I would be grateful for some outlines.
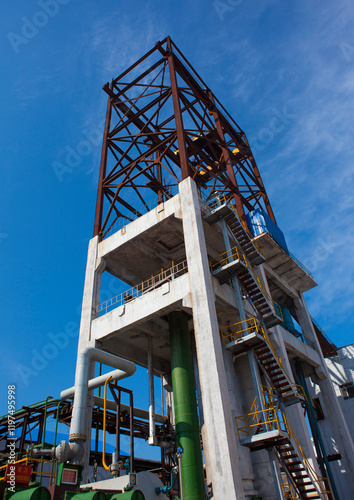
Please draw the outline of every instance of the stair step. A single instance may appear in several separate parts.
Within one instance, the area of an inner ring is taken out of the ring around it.
[[[274,385],[278,390],[278,388],[282,388],[286,386],[290,386],[289,382],[288,381],[278,384],[275,383]]]
[[[261,356],[267,354],[271,353],[270,352],[269,348],[267,347],[262,347],[262,349],[255,349],[255,354],[256,352],[257,356]]]
[[[269,375],[273,376],[271,377],[276,377],[281,374],[283,374],[283,371],[279,369],[280,370],[273,371],[275,372],[270,372]]]
[[[274,357],[273,359],[269,360],[271,359],[265,360],[263,363],[262,359],[259,360],[262,364],[267,370],[267,372],[271,377],[273,369],[280,367]]]

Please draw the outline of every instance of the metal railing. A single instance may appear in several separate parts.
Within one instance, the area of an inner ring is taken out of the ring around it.
[[[260,233],[267,233],[277,245],[281,247],[297,265],[303,269],[312,279],[314,279],[313,275],[308,268],[299,261],[288,249],[283,247],[277,240],[272,233],[271,233],[266,225],[261,223],[258,221],[256,225],[256,227],[260,229]]]
[[[246,267],[266,299],[270,308],[273,309],[273,313],[279,318],[283,321],[283,316],[281,308],[270,296],[258,277],[255,273],[245,254],[240,251],[237,247],[233,247],[220,255],[217,258],[210,260],[209,264],[212,273],[216,271],[231,262],[238,260]]]
[[[285,500],[297,500],[300,498],[297,493],[295,488],[291,485],[283,483],[282,484],[281,483],[283,495]]]
[[[315,345],[314,342],[309,339],[301,332],[300,332],[294,328],[289,326],[284,323],[283,322],[280,326],[285,329],[294,336],[298,339],[312,348],[315,349]]]
[[[202,209],[203,213],[207,214],[211,212],[220,206],[224,204],[228,204],[239,220],[255,246],[259,254],[265,258],[264,250],[253,240],[254,237],[247,226],[239,215],[235,206],[232,201],[227,199],[225,194],[220,194],[215,195],[208,200],[203,200]],[[269,234],[274,241],[284,250],[295,263],[300,267],[313,279],[314,279],[313,275],[309,269],[304,265],[287,249],[280,245],[278,241],[275,238],[269,231],[268,227],[264,224],[258,222],[257,227],[261,229],[261,233],[265,232]]]
[[[57,463],[55,462],[57,461],[51,460],[40,459],[27,457],[22,459],[18,460],[11,464],[11,465],[22,464],[27,466],[28,465],[33,465],[35,462],[43,464],[47,463],[52,465]],[[40,476],[40,482],[42,482],[42,477],[45,476],[49,477],[49,479],[50,485],[54,484],[55,480],[56,472],[46,472],[33,470],[31,474],[32,475],[36,475]],[[8,464],[4,464],[6,465],[0,466],[0,471],[6,470],[6,468]],[[0,482],[5,480],[5,475],[4,477],[0,477]]]
[[[284,413],[283,415],[286,426],[287,432],[290,437],[295,444],[299,451],[305,466],[310,476],[312,481],[317,485],[320,492],[323,497],[324,498],[328,497],[329,500],[334,500],[333,494],[330,486],[328,478],[323,477],[318,475],[306,456],[298,440],[294,431],[290,425]]]
[[[186,260],[178,263],[172,262],[168,268],[163,268],[157,273],[151,276],[151,277],[137,285],[100,304],[97,308],[98,315],[104,315],[110,310],[130,302],[135,299],[142,296],[151,291],[161,286],[165,283],[173,280],[184,274],[188,271],[187,262]]]
[[[243,337],[249,333],[254,332],[263,336],[264,336],[264,332],[262,327],[256,318],[252,317],[242,321],[238,322],[234,324],[220,329],[224,345],[231,342],[239,339]]]
[[[287,378],[292,391],[305,398],[305,395],[302,386],[291,382],[291,380],[286,370],[283,365],[280,357],[276,353],[271,343],[267,333],[256,318],[250,317],[243,321],[240,321],[234,324],[224,327],[220,331],[224,345],[241,338],[251,332],[255,332],[263,337],[269,349]]]
[[[289,436],[289,440],[297,449],[309,476],[314,485],[317,485],[318,490],[323,498],[327,497],[331,500],[333,500],[333,496],[328,479],[318,475],[306,456],[300,444],[283,411],[278,408],[276,404],[276,398],[270,389],[270,392],[263,397],[265,409],[258,409],[257,396],[251,407],[251,411],[247,414],[239,416],[235,418],[239,441],[245,435],[248,437],[261,430],[267,432],[276,430],[280,433],[285,433]],[[297,498],[289,496],[285,498]]]
[[[286,425],[283,413],[275,406],[262,409],[257,409],[260,408],[256,404],[256,398],[251,408],[251,411],[247,414],[235,417],[239,440],[245,435],[249,437],[261,429],[265,431],[272,431],[276,430],[280,432],[287,432]]]
[[[231,262],[238,260],[243,263],[248,268],[246,256],[236,247],[234,247],[221,254],[216,258],[209,261],[211,272],[214,272]]]
[[[236,206],[231,202],[233,201],[228,200],[225,194],[218,194],[207,200],[202,200],[202,204],[201,209],[203,214],[207,215],[223,205],[229,205],[229,208],[233,211],[236,218],[241,223],[244,230],[247,234],[259,254],[266,260],[265,254],[263,248],[260,247],[257,242],[253,241],[253,236],[250,231],[248,227],[239,215],[237,211]]]

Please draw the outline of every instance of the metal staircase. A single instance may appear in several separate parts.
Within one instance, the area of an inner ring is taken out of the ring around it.
[[[327,479],[318,476],[306,457],[285,415],[279,408],[280,399],[287,405],[304,401],[305,397],[301,388],[292,382],[274,349],[266,332],[267,331],[255,317],[250,318],[220,329],[225,347],[235,353],[239,353],[252,349],[260,367],[272,389],[265,388],[262,392],[263,398],[260,410],[255,399],[249,413],[236,418],[237,430],[241,444],[248,447],[253,451],[273,447],[287,477],[289,483],[286,490],[290,495],[284,493],[285,498],[305,500],[334,500],[330,488],[324,487]],[[202,206],[204,218],[208,223],[212,224],[222,219],[242,250],[238,246],[231,249],[210,262],[211,273],[223,283],[236,276],[267,329],[283,321],[281,309],[270,297],[252,267],[265,261],[264,253],[253,240],[247,228],[243,223],[232,204],[227,203],[226,196],[218,194],[208,201],[207,206]]]
[[[212,224],[223,218],[231,232],[243,250],[247,258],[252,265],[253,266],[259,265],[265,261],[265,256],[263,250],[253,241],[251,233],[240,218],[233,204],[227,202],[227,197],[223,194],[219,194],[208,200],[207,204],[203,206],[204,219],[209,223]]]
[[[258,321],[254,318],[250,316],[246,321],[242,321],[226,327],[221,330],[222,337],[226,348],[238,353],[249,349],[253,349],[260,366],[269,380],[272,386],[278,395],[284,402],[287,405],[304,400],[304,395],[298,386],[292,382],[274,349],[267,334]]]
[[[281,463],[288,476],[290,476],[299,495],[302,500],[313,499],[321,499],[321,497],[317,490],[314,486],[312,481],[290,440],[285,438],[283,444],[276,444],[275,446],[279,460]]]
[[[279,408],[277,398],[270,388],[262,388],[263,402],[261,409],[254,400],[249,414],[236,417],[236,424],[239,438],[242,445],[247,447],[254,451],[274,447],[277,455],[289,482],[288,491],[295,489],[297,494],[286,498],[298,498],[302,500],[333,500],[333,495],[327,479],[318,475],[304,453],[298,440],[285,415]]]
[[[234,276],[238,278],[253,305],[264,321],[267,327],[271,327],[282,322],[283,320],[280,306],[273,301],[256,275],[244,253],[240,251],[236,246],[220,255],[219,257],[210,261],[210,266],[212,274],[219,279],[221,283],[226,282]]]

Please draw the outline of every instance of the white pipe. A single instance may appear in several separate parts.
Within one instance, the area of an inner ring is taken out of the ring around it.
[[[100,376],[94,378],[89,380],[88,385],[88,390],[90,391],[102,386],[103,386],[108,377],[111,377],[112,381],[120,380],[128,376],[126,372],[122,370],[117,369]],[[74,397],[75,393],[75,386],[71,386],[73,387],[63,390],[60,394],[61,399],[69,399]]]
[[[149,436],[148,441],[150,445],[156,445],[157,443],[156,435],[155,416],[155,405],[154,384],[153,361],[153,341],[152,337],[148,337],[148,363],[149,385]]]
[[[134,374],[136,370],[136,365],[132,362],[98,349],[92,347],[88,347],[80,350],[78,354],[75,383],[75,395],[73,407],[71,426],[70,430],[69,441],[86,441],[86,417],[88,397],[89,370],[91,361],[97,361],[112,367],[122,370],[122,378],[130,376]]]

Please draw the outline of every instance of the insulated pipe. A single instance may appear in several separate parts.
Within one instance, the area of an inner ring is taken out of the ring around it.
[[[200,438],[200,434],[195,387],[194,374],[187,315],[182,311],[175,311],[169,315],[169,336],[171,352],[171,363],[173,394],[175,414],[176,442],[180,457],[180,473],[182,480],[184,500],[197,500],[205,498],[205,489],[203,465]]]
[[[155,403],[154,384],[153,361],[153,341],[152,337],[148,337],[148,358],[149,392],[149,434],[148,443],[151,445],[156,445],[157,443],[156,435],[155,416]]]
[[[89,380],[88,385],[88,390],[90,391],[100,387],[104,386],[107,377],[111,376],[111,381],[120,380],[128,376],[125,370],[117,369],[100,376],[94,378]],[[63,390],[60,394],[62,399],[69,399],[75,397],[75,386],[71,386],[73,387]]]
[[[116,368],[122,371],[121,379],[132,375],[136,372],[136,367],[134,363],[93,347],[87,347],[80,350],[78,354],[75,387],[75,395],[69,439],[70,442],[81,441],[86,441],[86,418],[88,395],[89,370],[91,361],[97,361]],[[108,377],[105,374],[105,379]]]

